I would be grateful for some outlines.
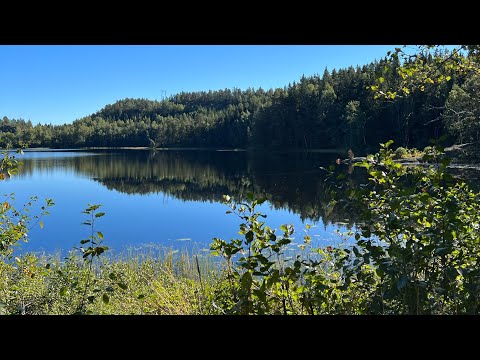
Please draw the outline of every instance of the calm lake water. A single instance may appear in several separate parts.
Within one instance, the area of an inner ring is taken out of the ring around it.
[[[89,235],[89,228],[81,225],[87,216],[81,213],[89,203],[102,205],[101,211],[107,214],[99,219],[96,229],[103,232],[106,244],[117,253],[128,251],[150,251],[168,248],[176,250],[206,251],[213,237],[228,239],[238,236],[239,219],[234,214],[226,215],[227,206],[221,203],[222,195],[227,194],[241,200],[248,191],[264,195],[269,199],[258,209],[267,215],[266,224],[276,229],[283,223],[293,224],[296,230],[295,239],[302,240],[306,223],[314,225],[309,232],[317,243],[334,245],[341,241],[335,230],[347,231],[344,225],[335,224],[335,215],[328,211],[323,178],[326,173],[319,167],[331,165],[340,154],[310,153],[252,153],[243,151],[131,150],[108,151],[62,151],[28,152],[18,157],[23,163],[18,176],[0,183],[0,195],[16,192],[17,208],[32,195],[37,195],[39,199],[52,198],[56,205],[50,209],[51,214],[43,219],[44,229],[37,226],[29,232],[30,240],[17,251],[43,251],[52,253],[60,251],[64,254]]]

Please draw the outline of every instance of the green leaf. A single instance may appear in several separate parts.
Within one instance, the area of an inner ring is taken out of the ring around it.
[[[97,234],[100,239],[103,239],[104,237],[102,232],[98,231],[97,230]]]
[[[392,140],[390,140],[385,143],[385,148],[387,148],[395,142]]]
[[[240,281],[241,284],[243,289],[250,289],[253,281],[252,274],[248,271],[244,273],[241,278]]]
[[[81,244],[85,244],[91,241],[88,239],[83,239],[85,240],[81,240],[80,243]]]
[[[65,286],[61,288],[59,292],[60,296],[65,296],[67,291],[67,287]]]
[[[141,300],[141,299],[145,298],[145,295],[143,294],[141,294],[137,296],[137,299]]]
[[[355,255],[355,256],[359,257],[361,256],[359,251],[358,251],[357,247],[354,246],[352,249]]]
[[[382,77],[381,77],[377,80],[381,83],[382,83],[386,80]]]
[[[254,201],[254,194],[251,192],[247,192],[246,194],[246,198],[251,201]]]
[[[109,304],[109,297],[105,292],[102,297],[102,301],[106,304]]]
[[[106,214],[103,212],[101,212],[94,215],[96,216],[94,217],[98,218],[103,216]]]
[[[41,229],[43,229],[44,225],[42,221],[39,221],[39,225]]]
[[[121,289],[126,290],[127,290],[128,287],[127,286],[125,283],[118,282],[117,284]]]
[[[116,277],[115,273],[111,273],[107,276],[112,280],[115,280],[116,278]]]
[[[267,199],[265,198],[261,198],[257,200],[257,204],[260,205],[264,203]]]

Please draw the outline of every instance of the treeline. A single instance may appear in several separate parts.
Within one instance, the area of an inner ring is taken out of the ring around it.
[[[268,106],[273,91],[267,92],[261,89],[256,90],[250,89],[243,91],[237,89],[231,90],[227,89],[218,91],[182,93],[163,101],[152,101],[144,99],[124,99],[106,107],[96,113],[68,124],[55,126],[51,125],[32,125],[30,121],[3,119],[0,123],[0,147],[11,143],[14,147],[26,142],[32,147],[44,146],[53,148],[103,146],[183,146],[206,147],[245,147],[251,138],[253,115]]]
[[[161,101],[153,101],[145,99],[125,99],[107,106],[96,113],[68,124],[61,125],[41,124],[33,126],[30,121],[3,118],[0,122],[0,146],[18,146],[66,148],[104,146],[199,147],[310,149],[319,148],[352,148],[355,153],[361,154],[377,147],[378,143],[393,139],[398,146],[423,148],[429,144],[429,139],[443,137],[445,145],[478,141],[480,128],[475,103],[480,102],[480,97],[475,90],[476,78],[465,79],[458,77],[440,85],[414,91],[407,97],[398,97],[393,101],[381,101],[373,98],[372,84],[379,78],[385,89],[395,89],[401,83],[401,74],[397,70],[400,65],[397,61],[389,64],[389,70],[385,71],[386,59],[360,67],[326,71],[321,75],[305,77],[283,88],[266,90],[260,89],[183,92]]]

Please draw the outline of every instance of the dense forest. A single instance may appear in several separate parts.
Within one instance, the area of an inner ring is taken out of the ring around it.
[[[398,97],[394,100],[375,100],[371,86],[380,77],[382,87],[389,89],[398,87],[402,80],[399,61],[387,63],[390,68],[386,71],[387,58],[359,67],[329,71],[325,69],[322,75],[304,76],[298,81],[283,88],[271,89],[228,89],[215,91],[183,92],[161,101],[142,99],[123,99],[91,115],[63,125],[40,124],[35,126],[29,121],[4,117],[0,122],[0,147],[19,146],[63,148],[144,146],[153,147],[267,148],[298,149],[333,148],[337,149],[352,148],[356,155],[378,148],[378,144],[392,138],[397,146],[422,148],[428,145],[431,138],[441,139],[446,146],[457,143],[474,143],[478,141],[480,127],[477,122],[479,95],[474,89],[480,80],[476,77],[453,76],[449,81],[422,90],[416,89],[406,97]],[[426,57],[425,62],[433,61],[432,57]]]

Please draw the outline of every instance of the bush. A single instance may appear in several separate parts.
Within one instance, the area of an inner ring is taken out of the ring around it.
[[[255,211],[257,205],[263,203],[265,199],[254,199],[253,194],[249,193],[247,202],[235,203],[232,198],[226,196],[225,201],[231,209],[226,213],[235,213],[242,221],[239,232],[245,239],[234,239],[227,241],[215,238],[211,246],[214,254],[224,256],[225,266],[221,279],[214,288],[210,298],[211,306],[223,314],[343,314],[359,314],[367,312],[366,306],[371,290],[364,285],[375,282],[375,274],[372,267],[366,265],[358,276],[362,281],[356,282],[352,281],[346,282],[342,272],[342,267],[349,251],[348,249],[333,248],[329,246],[325,249],[312,247],[308,224],[306,234],[303,238],[303,244],[298,244],[301,251],[292,253],[289,249],[294,231],[291,225],[280,226],[281,234],[277,235],[276,230],[270,228],[261,220],[265,215]]]
[[[411,167],[394,161],[395,155],[387,143],[382,145],[379,153],[367,156],[365,160],[354,165],[367,169],[369,182],[360,187],[354,186],[347,191],[347,199],[336,199],[350,202],[350,206],[358,214],[354,245],[338,248],[311,248],[308,233],[304,238],[301,252],[292,257],[286,255],[294,229],[285,225],[281,227],[282,233],[278,235],[261,220],[265,215],[255,212],[255,207],[264,201],[249,194],[249,201],[237,204],[226,198],[231,209],[242,221],[239,232],[244,238],[227,241],[215,239],[210,248],[226,259],[223,279],[214,290],[211,300],[221,313],[234,314],[478,314],[480,310],[480,270],[478,263],[480,244],[480,194],[473,191],[462,181],[454,179],[446,170],[448,159],[436,159],[436,165]],[[348,186],[348,180],[341,186]]]
[[[407,157],[409,153],[408,149],[407,149],[403,147],[398,147],[395,151],[395,158],[398,159],[406,158]]]

